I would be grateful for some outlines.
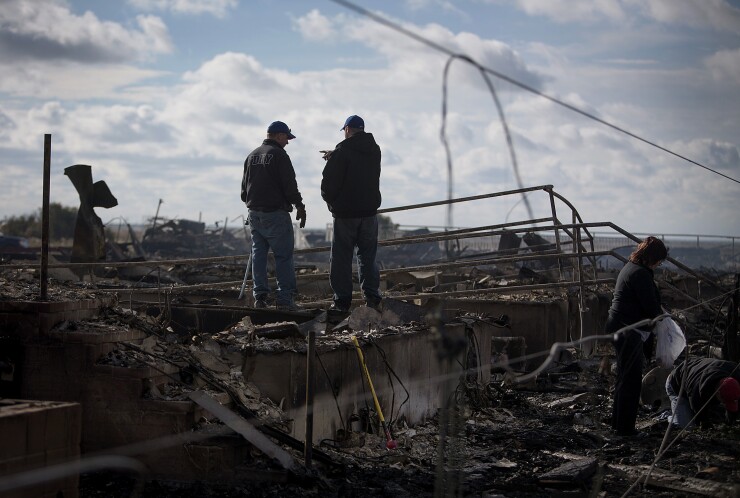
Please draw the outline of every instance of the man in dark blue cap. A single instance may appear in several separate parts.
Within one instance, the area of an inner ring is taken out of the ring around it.
[[[275,121],[268,126],[266,138],[261,145],[250,153],[245,160],[241,191],[241,199],[245,202],[248,209],[248,222],[251,228],[252,254],[253,294],[256,308],[265,308],[269,290],[267,271],[267,253],[271,248],[275,258],[275,273],[278,287],[276,303],[277,309],[292,310],[298,309],[294,301],[297,290],[293,256],[294,246],[294,237],[292,221],[289,214],[296,205],[296,220],[300,220],[300,227],[304,228],[306,220],[306,211],[297,185],[295,172],[290,159],[284,148],[294,136],[288,126],[282,121]]]
[[[353,288],[352,277],[352,265],[355,246],[357,250],[357,260],[360,286],[367,305],[378,309],[381,303],[379,270],[376,264],[378,229],[377,211],[381,203],[379,184],[381,164],[381,151],[372,134],[365,132],[364,120],[355,114],[347,118],[342,129],[345,139],[332,151],[324,156],[327,161],[322,175],[321,194],[334,218],[330,265],[330,282],[334,295],[332,309],[342,312],[348,312],[351,305]]]

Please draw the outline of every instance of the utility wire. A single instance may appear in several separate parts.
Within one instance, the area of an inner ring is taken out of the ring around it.
[[[707,166],[640,136],[584,110],[549,95],[493,69],[474,63],[481,70],[531,93],[535,94],[567,109],[593,120],[640,141],[725,178],[736,183],[740,184],[740,180],[731,177]],[[467,61],[471,58],[456,53],[446,47],[407,29],[366,9],[346,0],[329,0],[335,3],[354,11],[419,42],[433,49],[444,53],[452,57],[459,57]]]
[[[452,158],[446,135],[448,82],[449,69],[453,61],[457,59],[467,62],[476,67],[485,81],[491,94],[497,109],[503,128],[509,150],[516,181],[519,189],[524,188],[519,171],[518,164],[512,138],[505,117],[502,106],[499,100],[493,83],[483,67],[467,56],[457,54],[450,56],[444,68],[443,77],[442,123],[440,137],[444,145],[447,160],[448,178],[448,201],[452,200],[453,190],[453,177]],[[526,193],[522,193],[522,199],[525,203],[530,219],[534,219],[533,211],[527,198]],[[449,202],[447,214],[447,226],[452,226],[452,204]]]

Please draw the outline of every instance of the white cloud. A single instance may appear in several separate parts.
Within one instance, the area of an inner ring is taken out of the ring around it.
[[[408,8],[412,10],[435,9],[441,9],[447,12],[452,12],[466,19],[470,19],[468,15],[451,1],[443,0],[405,0],[405,3]]]
[[[23,63],[28,60],[72,60],[80,62],[116,62],[149,58],[156,54],[170,53],[172,44],[166,27],[160,18],[152,16],[140,16],[136,18],[138,29],[128,29],[118,23],[100,20],[90,10],[81,15],[74,15],[61,0],[38,0],[31,2],[20,0],[5,0],[0,11],[0,60],[15,63]]]
[[[558,22],[589,22],[601,20],[620,21],[624,19],[626,15],[619,0],[516,0],[517,5],[529,15],[544,15]]]
[[[705,63],[715,80],[720,81],[728,81],[730,85],[734,86],[740,84],[740,48],[736,49],[723,50],[716,53],[706,59]]]
[[[205,14],[210,14],[216,17],[221,18],[225,17],[231,9],[237,8],[238,0],[127,0],[128,3],[139,9],[147,11],[171,11],[180,14],[196,15]]]
[[[736,145],[726,142],[706,138],[692,140],[687,143],[677,143],[673,144],[674,150],[682,151],[686,155],[699,161],[712,168],[734,177],[740,177],[740,154]]]
[[[0,12],[0,72],[4,75],[0,80],[0,92],[15,97],[31,97],[46,99],[136,98],[135,93],[126,87],[146,79],[162,76],[164,72],[127,65],[162,54],[170,53],[173,48],[167,28],[160,18],[153,16],[136,16],[136,28],[126,27],[119,23],[100,20],[94,13],[88,11],[81,15],[72,13],[66,3],[59,0],[38,0],[31,2],[20,0],[8,0],[3,2]]]
[[[238,193],[244,156],[264,138],[266,125],[277,118],[288,123],[298,137],[288,147],[308,209],[309,227],[321,227],[331,219],[318,191],[323,163],[317,151],[332,147],[343,138],[339,130],[347,114],[361,114],[383,150],[383,208],[445,199],[447,171],[444,150],[439,139],[442,71],[446,57],[378,25],[359,19],[349,29],[316,11],[313,17],[326,32],[334,30],[372,52],[374,68],[297,71],[275,66],[270,59],[234,52],[219,53],[186,73],[173,86],[124,88],[115,104],[96,101],[3,102],[0,118],[0,148],[4,149],[3,170],[13,171],[10,187],[0,183],[0,206],[17,210],[16,198],[31,206],[38,189],[19,184],[24,175],[36,175],[42,132],[53,132],[53,156],[57,177],[62,166],[78,163],[92,164],[94,179],[106,180],[121,204],[104,214],[105,220],[119,212],[135,222],[153,214],[159,197],[165,199],[161,215],[197,219],[200,212],[208,223],[245,212]],[[661,227],[664,232],[726,233],[740,229],[732,207],[738,191],[735,185],[526,92],[500,92],[525,186],[551,184],[574,204],[586,221],[612,221],[633,232]],[[715,130],[687,119],[704,104],[685,97],[705,94],[701,71],[654,71],[625,67],[607,71],[596,65],[576,66],[555,47],[537,46],[550,65],[541,69],[549,75],[548,85],[565,100],[651,138],[660,138],[686,155],[738,177],[738,153],[734,138],[715,138]],[[454,164],[455,196],[466,196],[517,188],[497,111],[478,74],[457,63],[452,71],[449,100],[448,133]],[[470,33],[452,31],[434,23],[420,27],[409,24],[405,26],[518,79],[543,85],[544,78],[507,44]],[[527,216],[517,196],[455,207],[454,222],[464,226],[486,225]],[[394,221],[410,225],[444,224],[444,207],[392,214]],[[76,194],[66,177],[52,181],[53,198],[74,204]],[[548,216],[550,207],[546,194],[531,197],[536,216]],[[129,74],[123,65],[119,78],[143,78],[147,73]],[[737,103],[724,103],[728,115]],[[651,92],[642,102],[631,97]],[[603,97],[590,108],[593,94]],[[103,75],[90,72],[86,77],[103,79]],[[99,91],[102,95],[113,83],[105,83]],[[81,66],[66,66],[71,74]],[[674,98],[667,89],[681,91]],[[661,98],[661,106],[649,105]]]
[[[150,78],[161,76],[166,73],[118,64],[98,66],[76,63],[66,63],[33,61],[21,66],[16,66],[11,70],[5,65],[5,76],[0,79],[0,92],[17,97],[33,97],[43,99],[58,99],[81,100],[99,98],[110,98],[138,100],[139,94],[128,86]],[[0,70],[4,65],[0,64]],[[144,98],[150,98],[149,94]]]
[[[726,0],[647,0],[628,0],[628,3],[641,8],[652,18],[662,23],[684,25],[699,28],[708,28],[736,33],[740,33],[740,9],[732,5]]]
[[[513,0],[518,7],[529,15],[545,16],[557,22],[564,23],[576,22],[587,23],[602,21],[613,23],[633,22],[639,19],[640,15],[661,23],[727,31],[736,33],[740,32],[740,10],[726,0],[556,0]],[[502,0],[487,0],[495,4]]]
[[[343,39],[350,40],[369,47],[385,56],[389,62],[393,80],[385,83],[403,85],[416,84],[419,79],[428,82],[430,77],[439,76],[444,65],[445,55],[386,27],[367,19],[362,19],[352,23],[347,23],[342,15],[329,19],[314,10],[295,21],[300,33],[309,40],[316,38],[311,32],[302,28],[315,24],[321,24],[321,32],[326,34],[338,32]],[[467,55],[482,66],[492,68],[514,79],[534,87],[541,87],[542,77],[527,67],[517,52],[507,45],[496,40],[482,38],[475,34],[467,32],[454,33],[447,28],[438,24],[431,23],[421,27],[406,23],[400,23],[404,28],[448,49],[454,53]],[[465,63],[457,63],[465,69],[452,71],[453,80],[467,85],[472,84],[480,88],[485,87],[478,72]]]
[[[313,9],[306,14],[294,20],[293,23],[295,28],[305,39],[315,41],[331,39],[335,33],[331,20],[320,13],[318,9]]]

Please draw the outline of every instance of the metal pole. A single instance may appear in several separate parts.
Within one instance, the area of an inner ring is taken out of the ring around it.
[[[382,209],[378,209],[378,214],[384,214],[392,212],[414,209],[444,205],[454,203],[485,199],[496,197],[528,192],[539,190],[547,190],[548,188],[552,189],[553,185],[544,185],[542,186],[538,186],[500,192],[453,199],[416,204]]]
[[[304,457],[306,468],[310,469],[312,466],[312,447],[313,425],[313,402],[314,396],[313,373],[313,359],[315,352],[315,331],[311,330],[308,335],[308,341],[306,365],[306,411],[305,434]]]
[[[40,301],[47,301],[48,297],[48,260],[49,238],[49,209],[50,187],[50,167],[51,145],[51,134],[44,134],[44,153],[43,176],[42,224],[42,239],[41,262],[40,285]]]

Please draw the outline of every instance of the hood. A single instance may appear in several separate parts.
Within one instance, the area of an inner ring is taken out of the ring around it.
[[[363,153],[370,153],[380,148],[375,141],[373,135],[370,133],[364,132],[360,132],[344,140],[341,144],[342,147],[357,150]]]

